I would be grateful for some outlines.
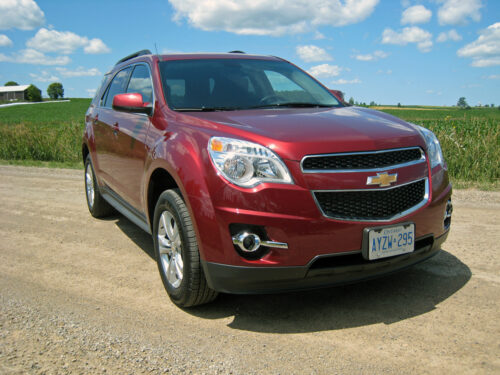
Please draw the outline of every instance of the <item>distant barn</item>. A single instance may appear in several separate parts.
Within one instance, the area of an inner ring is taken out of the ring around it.
[[[29,86],[30,85],[20,85],[18,86],[0,86],[0,101],[28,100],[27,99],[27,90]]]

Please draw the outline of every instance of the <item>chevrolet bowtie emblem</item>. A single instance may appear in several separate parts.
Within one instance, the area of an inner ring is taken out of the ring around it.
[[[378,185],[381,187],[386,187],[397,181],[397,173],[393,174],[389,174],[386,172],[382,173],[377,173],[377,176],[369,176],[367,179],[367,185]]]

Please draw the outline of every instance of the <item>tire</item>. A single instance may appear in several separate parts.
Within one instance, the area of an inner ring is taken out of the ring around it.
[[[85,188],[87,204],[89,211],[93,217],[100,218],[108,216],[116,212],[114,209],[109,203],[105,201],[100,192],[95,175],[94,170],[91,159],[90,154],[86,156],[85,165],[85,173],[84,171]]]
[[[153,235],[156,260],[163,284],[171,300],[180,307],[191,307],[211,302],[217,297],[218,293],[210,288],[207,284],[201,263],[196,237],[188,210],[182,198],[178,189],[171,189],[163,192],[160,196],[155,207],[153,227]]]

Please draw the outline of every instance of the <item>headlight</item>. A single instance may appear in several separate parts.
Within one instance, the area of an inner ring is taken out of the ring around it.
[[[427,146],[427,151],[430,161],[431,169],[438,165],[444,165],[444,160],[441,147],[439,142],[437,138],[433,132],[423,127],[417,126],[424,139]]]
[[[212,137],[209,141],[208,148],[209,154],[216,168],[222,175],[225,178],[236,185],[244,187],[253,187],[263,182],[286,183],[292,183],[291,177],[287,168],[280,158],[270,149],[255,143],[230,138],[218,137]]]

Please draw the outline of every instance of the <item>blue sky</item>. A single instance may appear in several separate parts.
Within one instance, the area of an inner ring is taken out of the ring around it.
[[[0,85],[12,79],[20,84],[34,83],[46,94],[46,86],[55,81],[63,83],[66,97],[89,97],[98,86],[103,74],[124,56],[144,48],[154,51],[155,42],[160,53],[181,52],[225,52],[237,49],[249,53],[280,56],[309,71],[328,87],[341,90],[358,101],[394,104],[454,105],[462,95],[471,105],[495,103],[500,106],[500,0],[187,0],[101,1],[27,0],[0,0]]]

